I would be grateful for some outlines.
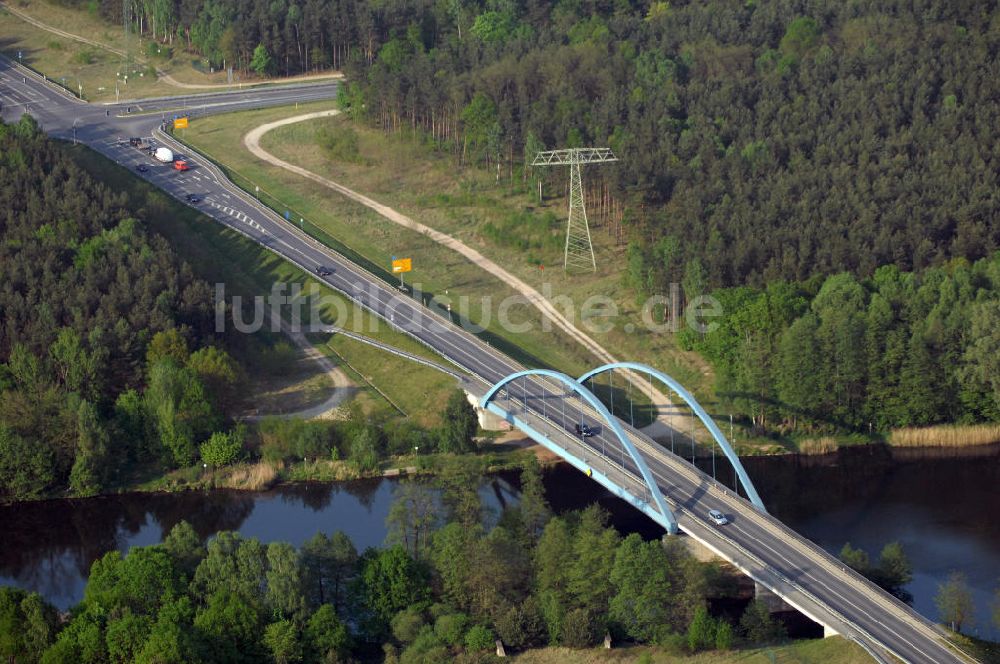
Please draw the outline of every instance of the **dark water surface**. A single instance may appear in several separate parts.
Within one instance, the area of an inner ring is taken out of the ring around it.
[[[966,572],[975,597],[977,622],[970,630],[988,638],[1000,639],[1000,631],[990,624],[991,595],[1000,582],[1000,446],[978,449],[975,456],[940,455],[928,450],[895,452],[882,448],[853,448],[822,457],[762,457],[743,460],[770,512],[828,550],[836,553],[846,541],[865,549],[875,558],[884,543],[899,540],[914,564],[914,581],[908,586],[919,612],[937,618],[933,600],[938,586],[953,569]],[[345,530],[359,550],[382,544],[395,481],[389,479],[328,484],[303,484],[254,493],[223,491],[171,494],[138,494],[0,506],[0,583],[36,590],[62,609],[81,599],[85,576],[92,562],[107,551],[157,543],[181,519],[187,520],[205,538],[220,530],[235,530],[265,542],[279,540],[299,545],[318,531]],[[637,532],[647,538],[659,536],[663,530],[577,472],[564,466],[547,471],[545,481],[548,499],[558,513],[598,501],[612,513],[612,523],[621,533]],[[485,479],[479,490],[493,512],[518,499],[516,477],[502,475]],[[721,462],[716,465],[721,479],[732,472]],[[710,461],[701,465],[711,472]]]
[[[743,460],[770,513],[832,553],[838,553],[846,541],[867,551],[874,563],[884,544],[899,540],[914,566],[914,579],[906,588],[914,597],[913,607],[930,618],[939,618],[934,602],[939,587],[954,569],[965,573],[974,596],[976,622],[964,631],[1000,641],[1000,631],[992,624],[991,613],[995,591],[1000,585],[1000,446],[963,450],[895,449],[867,446],[844,449],[836,454],[813,457],[751,458]]]

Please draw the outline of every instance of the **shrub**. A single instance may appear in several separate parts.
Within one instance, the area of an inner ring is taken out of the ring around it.
[[[349,462],[360,472],[372,472],[378,468],[377,434],[372,427],[359,427],[352,437],[350,444]]]
[[[295,453],[297,458],[310,458],[315,459],[328,456],[332,443],[329,426],[322,422],[310,422],[304,424],[295,439]]]
[[[563,620],[561,627],[561,644],[571,648],[585,648],[591,646],[597,639],[595,622],[592,615],[587,609],[577,608],[568,612]]]
[[[706,607],[700,606],[696,611],[689,625],[687,633],[688,649],[693,653],[703,649],[714,647],[716,628],[715,622],[709,614]]]
[[[438,638],[446,644],[450,646],[459,646],[462,642],[462,638],[469,621],[467,615],[460,613],[452,613],[439,616],[434,624],[434,631]]]
[[[73,57],[74,62],[81,65],[88,65],[93,64],[96,60],[96,55],[92,50],[86,49],[82,49],[76,53]]]
[[[414,642],[425,624],[423,613],[418,607],[409,607],[396,615],[391,622],[391,630],[394,637],[403,644],[408,644]]]
[[[533,596],[527,598],[524,602],[511,606],[499,616],[495,624],[496,629],[499,637],[504,644],[514,648],[528,647],[540,644],[544,640],[546,633],[545,622],[541,615],[538,602]]]
[[[715,649],[721,651],[727,651],[731,649],[734,636],[732,626],[724,620],[720,620],[717,625],[715,637]]]
[[[786,635],[784,625],[772,618],[766,604],[755,599],[746,609],[740,620],[740,627],[746,639],[752,643],[759,644],[782,640]]]
[[[492,631],[487,627],[480,625],[475,625],[466,633],[465,640],[466,650],[475,651],[489,650],[494,648],[495,644],[495,637]]]
[[[232,463],[238,458],[243,448],[245,432],[241,426],[230,432],[216,432],[205,442],[200,447],[202,460],[210,466],[217,467]]]
[[[317,131],[317,142],[330,159],[355,163],[362,161],[360,155],[358,134],[353,128],[340,121],[331,121]]]

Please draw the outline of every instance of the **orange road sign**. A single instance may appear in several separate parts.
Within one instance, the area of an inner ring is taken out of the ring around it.
[[[188,127],[188,117],[179,117],[174,119],[173,123],[174,129],[180,129]]]
[[[402,273],[411,271],[412,267],[412,262],[411,258],[405,258],[401,259],[394,259],[392,262],[392,269],[393,273]]]

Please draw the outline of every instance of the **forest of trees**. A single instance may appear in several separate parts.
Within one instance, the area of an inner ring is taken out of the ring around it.
[[[135,15],[148,35],[203,54],[215,63],[287,74],[333,66],[348,72],[343,101],[353,114],[390,130],[411,129],[468,160],[500,164],[512,175],[537,148],[609,144],[623,160],[615,168],[601,169],[617,197],[627,203],[631,239],[630,282],[641,293],[662,293],[698,260],[710,286],[761,285],[773,279],[798,280],[845,271],[868,277],[884,263],[916,271],[957,256],[977,260],[1000,246],[998,167],[1000,107],[988,102],[1000,93],[1000,12],[994,4],[947,0],[716,2],[654,2],[457,0],[376,3],[353,0],[152,0],[135,3]],[[100,13],[120,26],[122,2],[99,0]]]
[[[358,553],[345,533],[317,534],[298,548],[283,542],[266,543],[231,532],[217,533],[206,545],[190,525],[180,521],[161,544],[109,552],[92,565],[82,601],[62,621],[38,595],[0,587],[0,657],[19,664],[93,664],[112,662],[183,664],[222,662],[326,663],[381,659],[387,662],[420,663],[494,661],[495,638],[514,651],[550,643],[581,648],[599,643],[609,631],[615,640],[656,643],[680,653],[781,640],[785,629],[756,601],[731,618],[709,615],[707,597],[734,596],[733,578],[716,562],[697,562],[678,539],[645,541],[634,533],[624,538],[606,524],[607,515],[595,507],[555,518],[546,503],[538,464],[528,462],[523,470],[521,501],[488,518],[478,497],[478,473],[458,464],[439,478],[436,486],[414,482],[399,484],[388,519],[387,546]]]
[[[21,498],[69,490],[76,495],[91,495],[120,480],[126,469],[141,464],[170,468],[193,463],[198,445],[224,428],[242,370],[227,352],[213,345],[212,293],[207,283],[197,279],[161,237],[148,235],[123,206],[124,199],[98,183],[72,162],[59,145],[45,137],[28,115],[16,124],[0,126],[0,310],[4,322],[0,334],[0,497]]]
[[[860,280],[847,272],[802,283],[773,282],[763,289],[747,287],[716,290],[723,312],[714,330],[703,335],[688,329],[680,334],[682,342],[704,354],[715,366],[718,396],[740,413],[745,414],[758,431],[849,430],[865,433],[884,431],[893,427],[1000,420],[1000,258],[1000,254],[971,263],[961,259],[918,273],[904,272],[892,265],[880,267],[871,278]]]

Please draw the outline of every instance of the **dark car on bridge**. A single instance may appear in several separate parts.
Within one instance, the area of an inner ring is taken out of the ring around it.
[[[584,438],[594,436],[597,432],[595,428],[583,423],[575,424],[575,430],[576,434]]]
[[[141,173],[145,173],[149,170],[147,166],[143,164],[140,164],[136,166],[136,170]]]
[[[186,200],[191,203],[194,204],[201,202],[201,197],[196,194],[186,194]]]
[[[324,266],[318,266],[314,269],[318,275],[322,277],[331,275],[332,271],[328,268]]]

